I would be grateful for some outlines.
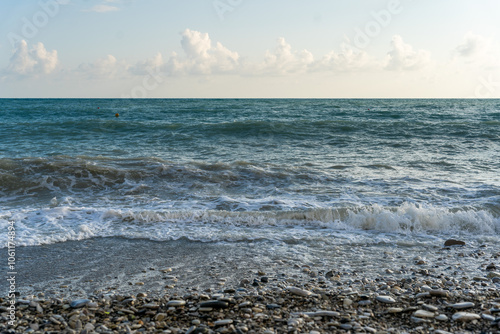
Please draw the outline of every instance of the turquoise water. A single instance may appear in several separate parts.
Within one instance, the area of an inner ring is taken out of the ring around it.
[[[106,236],[168,240],[184,238],[195,241],[225,242],[264,240],[280,243],[301,242],[315,244],[391,242],[387,234],[396,233],[401,242],[432,243],[450,236],[481,240],[500,241],[500,100],[256,99],[163,99],[141,100],[98,99],[0,99],[0,241],[5,245],[8,221],[16,222],[18,245],[36,245]]]

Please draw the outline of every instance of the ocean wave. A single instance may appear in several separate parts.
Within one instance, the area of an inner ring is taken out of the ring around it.
[[[361,207],[329,208],[320,208],[298,211],[247,212],[194,210],[174,211],[92,208],[63,206],[41,209],[31,209],[4,211],[0,213],[0,230],[7,231],[8,222],[14,222],[16,230],[16,241],[20,247],[100,237],[120,237],[161,241],[183,239],[206,242],[234,242],[264,240],[287,242],[291,240],[302,240],[306,242],[335,243],[363,242],[371,244],[372,232],[398,234],[398,240],[412,240],[416,237],[428,236],[428,240],[433,240],[438,236],[466,236],[471,237],[486,236],[500,241],[500,217],[494,215],[491,211],[462,208],[427,207],[406,203],[397,207],[384,207],[377,205]],[[6,231],[0,234],[0,244],[5,245],[7,240]]]

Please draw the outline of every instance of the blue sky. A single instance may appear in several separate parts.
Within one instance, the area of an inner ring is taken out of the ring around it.
[[[441,0],[302,1],[296,0],[197,0],[187,1],[161,0],[1,0],[0,9],[0,97],[344,97],[500,97],[500,2],[495,0],[463,1]]]

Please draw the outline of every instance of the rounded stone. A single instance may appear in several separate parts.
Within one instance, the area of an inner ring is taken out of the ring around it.
[[[396,300],[389,296],[380,295],[376,297],[376,300],[383,303],[390,303],[388,304],[396,303]]]

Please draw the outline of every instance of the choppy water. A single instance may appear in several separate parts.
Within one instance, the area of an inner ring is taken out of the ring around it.
[[[464,238],[473,243],[500,243],[500,100],[385,100],[207,99],[128,100],[110,99],[1,99],[0,107],[0,245],[6,246],[8,221],[15,221],[17,245],[26,246],[110,236],[159,240],[189,239],[194,241],[225,242],[269,241],[277,246],[300,245],[319,249],[334,245],[383,245],[416,246],[435,245],[452,236]]]

